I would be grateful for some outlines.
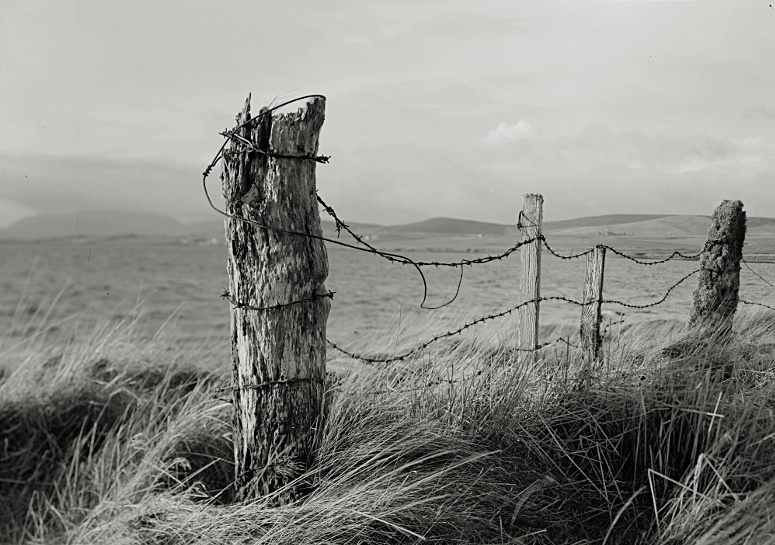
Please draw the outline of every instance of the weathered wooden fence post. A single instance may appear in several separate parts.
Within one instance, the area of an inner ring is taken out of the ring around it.
[[[326,325],[331,300],[321,296],[329,269],[323,241],[284,232],[291,231],[322,236],[316,193],[315,162],[302,157],[313,157],[317,154],[319,134],[324,120],[325,98],[314,98],[296,112],[260,115],[237,133],[241,138],[233,138],[224,151],[223,190],[228,213],[236,218],[249,219],[269,229],[231,218],[226,221],[233,368],[234,440],[237,499],[249,499],[277,491],[299,476],[311,463],[313,442],[324,393]],[[250,119],[250,100],[249,96],[237,119],[238,126]],[[276,500],[281,504],[293,500],[301,491],[289,488]]]
[[[580,333],[582,346],[588,366],[598,359],[601,344],[600,327],[602,316],[602,296],[606,248],[602,246],[597,246],[587,256],[582,302],[583,302]]]
[[[542,233],[543,205],[543,197],[539,194],[525,194],[519,221],[523,241],[533,240],[521,247],[521,263],[520,290],[522,302],[535,300],[536,301],[519,308],[519,349],[533,351],[537,348],[538,342],[539,314],[541,252],[542,242],[540,238]],[[520,361],[532,361],[536,358],[534,353],[530,353],[529,360],[526,353],[522,353]]]
[[[708,238],[701,256],[698,286],[693,295],[693,307],[688,324],[703,331],[725,332],[732,328],[732,319],[737,307],[740,279],[740,264],[746,231],[746,215],[741,201],[724,200],[714,212]]]

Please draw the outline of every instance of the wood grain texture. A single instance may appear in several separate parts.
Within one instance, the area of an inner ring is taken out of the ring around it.
[[[522,302],[538,299],[540,295],[540,284],[541,250],[542,244],[541,240],[536,240],[521,247],[521,259],[520,292]],[[526,194],[524,200],[520,221],[523,242],[540,236],[543,217],[543,197],[539,194]],[[519,318],[519,349],[524,350],[535,350],[538,343],[538,336],[540,301],[520,307]],[[530,360],[534,359],[534,355],[530,355]]]
[[[588,363],[598,360],[601,342],[600,333],[600,327],[602,316],[602,296],[604,276],[605,257],[606,251],[605,247],[597,246],[592,252],[587,255],[583,293],[583,302],[580,333],[581,341]]]
[[[237,496],[242,499],[254,498],[278,490],[300,475],[311,463],[324,389],[326,323],[330,306],[329,298],[318,298],[312,301],[263,312],[231,306],[232,359],[234,394],[234,438]],[[323,241],[262,228],[234,219],[226,219],[228,258],[229,292],[235,302],[256,307],[269,307],[315,296],[324,292],[329,267]],[[315,162],[303,159],[268,157],[232,140],[224,152],[223,191],[228,213],[238,218],[248,218],[262,225],[322,236],[316,196]],[[317,97],[295,112],[263,115],[239,131],[261,151],[287,155],[317,155],[320,130],[324,122],[325,99]],[[237,118],[238,125],[251,118],[249,96],[244,108]],[[304,491],[293,489],[284,494],[278,503],[291,501]]]

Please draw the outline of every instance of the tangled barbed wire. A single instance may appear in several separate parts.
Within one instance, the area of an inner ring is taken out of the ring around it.
[[[343,229],[351,235],[360,246],[347,243],[320,235],[268,226],[254,220],[229,213],[216,207],[211,198],[207,186],[207,178],[217,163],[223,158],[227,142],[235,142],[252,152],[259,152],[272,157],[278,158],[316,161],[326,163],[330,158],[326,156],[297,156],[261,151],[256,144],[237,134],[238,130],[282,107],[297,101],[318,97],[326,98],[322,95],[307,95],[283,103],[272,108],[265,109],[256,116],[245,121],[232,130],[219,133],[227,138],[203,173],[202,184],[205,196],[210,207],[219,214],[230,219],[252,225],[260,229],[327,242],[354,250],[370,253],[396,263],[413,266],[417,271],[423,284],[423,293],[420,308],[428,310],[436,310],[451,304],[458,297],[463,278],[464,266],[484,263],[504,259],[521,247],[535,241],[536,239],[523,240],[502,253],[472,260],[462,260],[458,262],[418,262],[404,255],[378,249],[367,243],[363,237],[354,233],[318,195],[317,200],[335,220],[337,233]],[[456,293],[449,301],[437,306],[427,306],[428,290],[427,280],[421,268],[431,266],[460,267],[460,276]],[[287,306],[295,302],[287,302],[279,306]],[[250,306],[243,303],[244,307]]]
[[[251,219],[231,214],[216,207],[210,197],[207,186],[207,178],[223,155],[229,141],[250,152],[278,159],[303,160],[326,164],[331,157],[323,156],[282,154],[271,150],[261,150],[257,144],[238,134],[239,130],[283,107],[295,102],[312,98],[326,98],[322,95],[306,95],[263,110],[256,116],[246,120],[233,129],[221,132],[225,141],[203,173],[202,183],[206,199],[213,210],[224,217],[251,225],[259,229],[319,240],[350,249],[375,255],[393,263],[412,266],[419,274],[423,287],[423,294],[419,307],[426,310],[436,310],[449,305],[457,299],[462,285],[465,267],[484,264],[506,259],[524,246],[535,243],[543,244],[551,255],[563,260],[578,259],[594,252],[596,248],[603,248],[620,257],[641,265],[650,266],[662,264],[677,258],[691,260],[699,258],[707,248],[707,241],[700,253],[687,255],[675,250],[667,258],[652,260],[639,259],[610,246],[601,244],[585,251],[573,254],[562,254],[552,248],[544,234],[526,238],[499,253],[473,259],[463,259],[456,261],[419,261],[398,253],[378,249],[362,236],[353,231],[316,192],[316,199],[323,210],[333,219],[337,235],[336,239],[314,234],[269,226]],[[664,303],[674,289],[692,276],[705,269],[701,268],[687,274],[670,287],[660,299],[654,302],[640,305],[618,300],[605,300],[581,302],[562,296],[548,296],[532,299],[498,312],[477,318],[455,329],[439,334],[401,354],[387,357],[368,356],[349,351],[328,340],[328,345],[349,357],[368,363],[388,363],[409,359],[440,340],[454,336],[485,322],[506,316],[528,305],[546,301],[560,301],[582,307],[591,304],[612,304],[634,309],[648,309]],[[461,269],[454,297],[439,306],[428,306],[428,285],[423,267],[448,267]],[[272,311],[295,305],[314,301],[325,297],[333,299],[334,292],[329,291],[301,299],[262,307],[235,300],[227,290],[222,294],[235,308],[254,311]],[[531,349],[519,348],[519,351],[534,352],[557,342],[565,342],[569,347],[580,348],[563,337]],[[355,244],[337,240],[343,230],[351,236]],[[775,309],[765,304],[740,300],[741,303]],[[517,230],[524,230],[522,222],[523,216],[521,212],[517,224]],[[750,270],[770,286],[769,282],[745,264]]]

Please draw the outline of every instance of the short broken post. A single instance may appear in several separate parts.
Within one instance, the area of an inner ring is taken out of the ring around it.
[[[582,346],[585,355],[586,365],[591,366],[599,357],[599,353],[602,342],[600,331],[602,316],[602,297],[606,248],[602,246],[596,246],[587,256],[583,294],[583,301],[580,333]]]
[[[540,277],[542,240],[543,198],[541,194],[526,194],[524,198],[523,206],[518,224],[522,234],[522,242],[528,242],[521,247],[521,265],[520,286],[521,302],[533,301],[519,308],[519,332],[518,345],[521,352],[520,361],[534,361],[538,342],[539,315],[540,305]]]
[[[263,111],[235,135],[223,151],[223,192],[229,217],[226,222],[231,323],[234,427],[233,436],[236,472],[236,498],[242,501],[278,492],[273,503],[287,504],[305,492],[290,484],[310,466],[324,395],[326,324],[330,306],[324,287],[329,268],[323,241],[289,233],[294,232],[322,236],[316,193],[315,164],[319,135],[324,119],[325,99],[316,97],[295,112],[283,114]],[[238,126],[250,119],[250,96],[237,119]]]
[[[724,200],[714,212],[708,237],[701,255],[698,286],[693,295],[693,307],[689,321],[689,326],[702,333],[726,333],[731,330],[733,318],[738,303],[740,279],[740,264],[746,232],[746,215],[741,201]]]

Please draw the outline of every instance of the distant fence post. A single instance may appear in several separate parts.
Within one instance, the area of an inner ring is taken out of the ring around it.
[[[582,302],[583,302],[580,333],[582,346],[587,360],[589,366],[598,359],[601,345],[600,327],[602,316],[602,296],[606,248],[602,246],[597,246],[587,256]]]
[[[254,498],[274,492],[291,482],[309,466],[324,393],[326,324],[330,306],[329,299],[321,296],[328,273],[328,262],[322,241],[265,228],[230,218],[226,222],[233,371],[234,441],[237,498],[242,499]],[[293,113],[261,115],[239,131],[224,150],[223,189],[227,210],[230,215],[282,230],[322,235],[316,195],[315,162],[305,157],[316,156],[320,131],[324,120],[325,101],[322,97],[313,99]],[[238,125],[250,119],[250,100],[249,96],[237,120]],[[277,499],[278,504],[288,503],[300,494],[298,490],[289,490]]]
[[[543,197],[539,194],[526,194],[524,198],[523,206],[519,220],[519,224],[522,235],[522,241],[534,240],[521,247],[521,267],[520,284],[521,302],[537,300],[533,303],[527,304],[519,309],[519,336],[518,343],[520,349],[533,351],[537,348],[538,340],[540,297],[541,242],[543,211]],[[534,359],[536,355],[530,354],[530,360]],[[519,357],[524,361],[527,357]]]
[[[740,281],[740,264],[746,231],[746,215],[741,201],[724,200],[714,212],[708,238],[701,255],[698,286],[693,295],[693,306],[688,325],[701,329],[715,331],[727,331],[731,329],[733,317],[737,307]]]

